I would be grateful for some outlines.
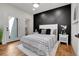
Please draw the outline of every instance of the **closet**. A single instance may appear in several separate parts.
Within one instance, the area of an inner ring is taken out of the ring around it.
[[[79,38],[77,36],[79,33],[79,4],[77,3],[73,4],[71,6],[71,14],[72,12],[71,21],[71,44],[74,50],[75,54],[79,56]]]

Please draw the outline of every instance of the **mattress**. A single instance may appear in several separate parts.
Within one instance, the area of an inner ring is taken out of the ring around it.
[[[30,34],[32,35],[24,36],[21,38],[21,41],[24,47],[29,49],[34,52],[40,55],[45,55],[49,53],[47,52],[50,52],[53,48],[56,42],[56,36],[55,35],[51,35],[37,34]]]

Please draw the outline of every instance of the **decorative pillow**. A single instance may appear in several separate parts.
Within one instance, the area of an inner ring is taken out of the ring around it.
[[[38,32],[36,28],[35,31],[36,32]]]
[[[56,33],[56,29],[55,30],[54,28],[53,33],[55,36],[57,32]]]
[[[51,30],[50,29],[46,29],[46,34],[50,34],[51,32]]]
[[[38,33],[39,31],[39,34],[41,34],[41,30],[43,29],[39,29]]]
[[[46,34],[46,29],[41,29],[41,34]]]

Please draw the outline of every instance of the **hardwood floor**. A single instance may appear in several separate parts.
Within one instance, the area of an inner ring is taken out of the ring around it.
[[[20,41],[15,41],[17,42],[12,42],[5,45],[0,45],[0,56],[27,56],[23,53],[17,48],[15,47],[21,43]],[[59,44],[59,46],[56,53],[56,56],[71,56],[75,55],[71,46],[70,44],[68,47],[64,44]]]
[[[68,45],[64,44],[62,44],[60,43],[57,50],[56,55],[57,56],[75,56],[75,54],[71,45],[66,46]]]
[[[12,42],[5,45],[0,45],[0,56],[25,56],[25,54],[20,51],[20,50],[15,47],[22,42],[18,41],[15,41],[17,42]]]

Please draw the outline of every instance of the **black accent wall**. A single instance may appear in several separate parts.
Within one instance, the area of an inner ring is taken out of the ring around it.
[[[59,25],[67,25],[66,33],[69,35],[69,40],[68,41],[70,45],[71,39],[71,4],[67,5],[57,8],[46,11],[39,13],[34,15],[34,32],[36,28],[39,32],[39,25],[48,24],[58,24],[58,34],[61,33],[61,26]]]

